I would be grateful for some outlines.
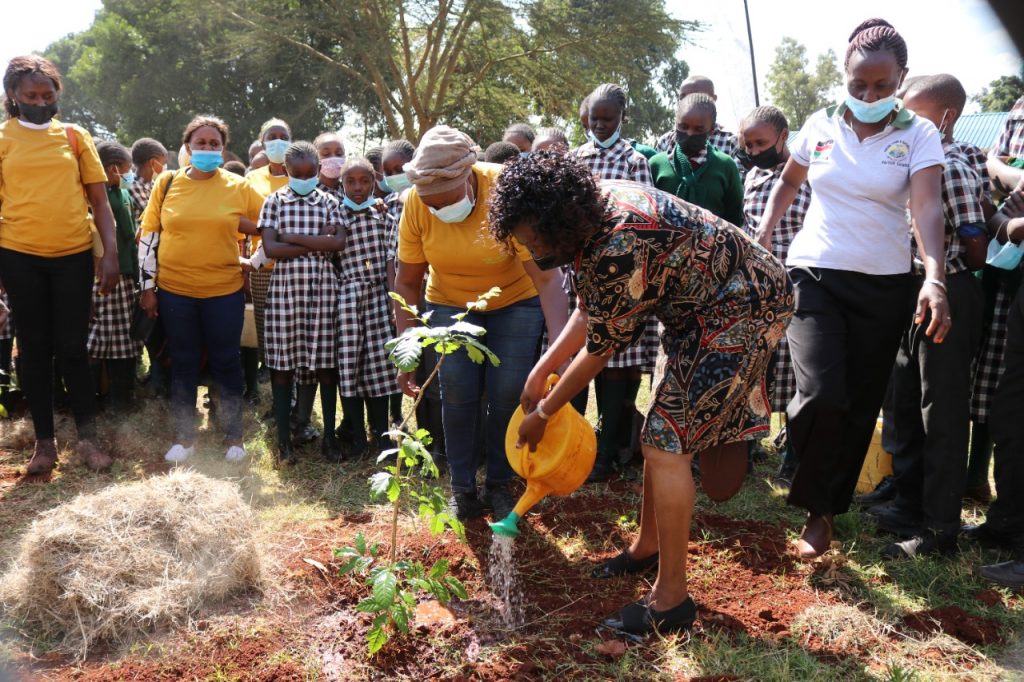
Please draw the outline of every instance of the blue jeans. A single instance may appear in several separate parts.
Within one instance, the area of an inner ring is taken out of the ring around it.
[[[537,358],[538,345],[544,322],[539,296],[497,310],[470,313],[464,321],[486,328],[487,332],[480,340],[494,352],[501,361],[497,368],[486,361],[482,364],[473,363],[464,350],[457,351],[445,359],[440,371],[442,418],[452,489],[456,492],[471,492],[476,491],[477,437],[483,404],[486,400],[486,416],[482,432],[486,454],[486,484],[491,487],[506,484],[514,477],[505,452],[505,433],[512,415],[518,404],[526,380]],[[450,306],[429,304],[429,309],[435,311],[433,321],[439,325],[452,324],[450,317],[465,310]]]
[[[230,442],[240,441],[242,437],[242,408],[243,378],[240,356],[240,342],[244,313],[244,293],[240,290],[233,294],[208,298],[193,298],[159,290],[159,312],[165,331],[171,359],[171,402],[175,421],[176,443],[193,443],[197,433],[195,409],[202,354],[206,352],[207,366],[219,391],[218,410],[223,431]]]

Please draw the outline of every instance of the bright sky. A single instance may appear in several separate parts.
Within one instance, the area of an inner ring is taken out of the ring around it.
[[[969,94],[974,94],[996,77],[1019,72],[1022,60],[985,0],[867,0],[847,1],[807,0],[749,0],[762,103],[768,102],[764,77],[774,56],[774,50],[784,36],[792,36],[807,46],[811,64],[818,54],[832,47],[841,60],[850,31],[863,19],[878,16],[888,19],[908,41],[911,74],[948,72],[960,78]],[[691,65],[691,72],[706,75],[716,82],[720,121],[734,130],[737,119],[754,106],[743,4],[743,0],[666,0],[670,11],[678,17],[705,22],[708,29],[680,51],[683,58]],[[37,6],[30,2],[5,2],[5,20],[0,26],[0,64],[6,64],[11,57],[42,48],[64,35],[87,28],[101,0],[49,0],[45,20],[41,20]],[[637,39],[642,39],[643,31],[637,30]]]

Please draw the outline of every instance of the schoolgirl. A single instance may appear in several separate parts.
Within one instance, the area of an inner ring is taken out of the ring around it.
[[[315,146],[307,142],[296,142],[286,150],[285,163],[288,175],[288,186],[266,197],[258,224],[266,255],[278,261],[268,287],[265,312],[265,338],[268,366],[271,370],[273,409],[277,430],[279,464],[290,464],[294,459],[289,428],[294,373],[300,369],[314,374],[319,382],[324,426],[322,453],[329,461],[340,461],[341,453],[334,435],[337,397],[337,308],[338,280],[330,258],[345,245],[345,233],[340,224],[339,204],[329,193],[319,188],[319,155]]]
[[[142,344],[131,336],[131,326],[139,295],[138,288],[139,273],[138,252],[135,244],[136,230],[128,188],[134,183],[131,154],[125,147],[115,142],[101,142],[96,147],[107,176],[107,196],[114,216],[120,274],[117,284],[109,294],[101,295],[99,284],[93,286],[93,311],[87,343],[94,381],[98,390],[104,366],[109,380],[109,406],[119,413],[132,405],[136,361],[141,352]]]
[[[647,322],[648,328],[640,340],[612,358],[595,383],[600,423],[600,434],[597,459],[589,481],[605,481],[612,473],[620,448],[629,447],[635,410],[634,406],[643,373],[653,372],[658,343],[657,322],[652,318]],[[593,175],[604,180],[628,180],[651,186],[653,181],[647,159],[621,137],[621,129],[626,116],[626,93],[619,85],[606,83],[597,87],[586,99],[587,111],[588,142],[571,152],[574,157],[588,167]]]
[[[364,158],[353,158],[347,162],[341,175],[345,195],[340,212],[347,242],[339,260],[340,292],[337,298],[339,331],[338,350],[339,389],[349,431],[349,451],[354,456],[361,456],[368,451],[368,440],[362,415],[365,402],[373,435],[379,440],[388,428],[389,397],[399,391],[395,372],[384,346],[393,336],[391,302],[388,293],[387,267],[390,244],[396,225],[383,200],[373,194],[378,185],[373,165]]]

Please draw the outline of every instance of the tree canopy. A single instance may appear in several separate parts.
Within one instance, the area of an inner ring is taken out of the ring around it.
[[[792,128],[797,129],[816,111],[832,103],[831,90],[842,83],[835,53],[831,49],[818,56],[813,72],[809,68],[806,47],[791,37],[784,37],[775,52],[775,57],[766,76],[771,102],[784,112]]]
[[[1011,75],[1003,76],[990,82],[988,87],[983,89],[981,93],[972,99],[980,104],[982,112],[1008,112],[1018,98],[1024,97],[1024,68],[1020,75]]]
[[[415,141],[431,126],[442,123],[459,127],[483,144],[498,138],[509,123],[539,117],[544,124],[574,122],[580,100],[596,85],[609,80],[626,86],[630,94],[630,120],[623,132],[637,138],[659,133],[671,122],[675,87],[689,69],[674,55],[696,23],[671,19],[660,0],[175,0],[106,0],[90,29],[55,42],[45,50],[67,77],[62,107],[67,117],[128,141],[147,134],[174,144],[191,115],[208,112],[224,117],[233,129],[233,150],[242,154],[263,120],[276,115],[288,120],[298,136],[308,137],[360,118],[370,138],[402,137]]]

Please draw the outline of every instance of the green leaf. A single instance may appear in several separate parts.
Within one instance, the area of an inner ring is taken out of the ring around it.
[[[400,450],[397,448],[390,448],[381,452],[377,459],[377,463],[379,464],[397,453]]]
[[[438,559],[433,565],[430,570],[429,575],[432,578],[437,579],[446,574],[449,569],[449,562],[445,559]]]
[[[389,636],[386,630],[385,625],[387,621],[386,617],[382,619],[379,617],[373,621],[373,626],[369,631],[367,635],[368,651],[371,656],[375,654],[388,642]]]
[[[399,630],[403,633],[408,633],[409,627],[410,612],[408,607],[404,600],[400,600],[395,602],[390,611],[391,619]]]
[[[459,599],[464,600],[468,599],[468,594],[462,582],[457,578],[453,576],[445,576],[444,581],[449,588]]]
[[[390,605],[395,599],[397,587],[397,576],[388,568],[377,574],[373,581],[373,598],[379,603],[383,605]]]
[[[376,613],[388,608],[388,605],[382,603],[374,597],[373,596],[362,599],[357,605],[356,610],[357,612],[366,613]]]
[[[485,345],[474,339],[467,339],[466,341],[467,353],[470,347],[475,348],[487,356],[488,359],[494,367],[500,366],[500,360],[496,354],[495,354],[488,348]]]
[[[467,344],[466,349],[469,359],[476,364],[483,364],[485,357],[483,352],[471,345]]]
[[[451,333],[458,333],[476,337],[486,334],[486,330],[484,327],[460,320],[448,328]]]
[[[390,480],[387,490],[387,497],[390,503],[395,503],[398,499],[401,493],[401,487],[397,478],[393,477]]]
[[[367,546],[365,537],[362,533],[358,533],[355,539],[355,547],[360,555],[365,555]]]
[[[428,580],[431,586],[430,593],[434,595],[438,600],[440,602],[445,605],[451,600],[451,594],[447,587],[443,582],[436,580]]]
[[[410,334],[408,329],[397,341],[390,350],[389,357],[390,361],[402,372],[412,372],[418,368],[422,359],[423,347],[420,333]]]
[[[413,433],[413,438],[427,446],[433,443],[433,438],[428,430],[423,428],[418,428],[414,434]]]
[[[377,498],[387,494],[393,478],[391,473],[385,471],[373,474],[370,478],[371,496]]]

